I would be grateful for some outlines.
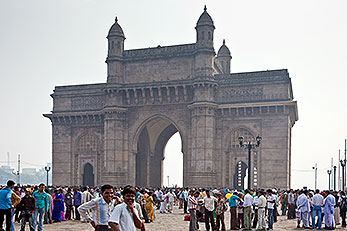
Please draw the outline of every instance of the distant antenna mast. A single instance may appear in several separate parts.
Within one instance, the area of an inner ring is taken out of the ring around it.
[[[17,183],[20,184],[20,154],[18,154],[18,162],[17,177]]]
[[[10,154],[11,153],[7,152],[7,157],[8,161],[7,165],[10,166]]]

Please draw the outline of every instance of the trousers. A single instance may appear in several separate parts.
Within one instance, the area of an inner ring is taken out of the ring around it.
[[[196,223],[196,210],[194,209],[189,209],[190,219],[189,231],[195,231],[197,230],[196,225],[197,221]]]
[[[261,230],[265,230],[266,228],[266,223],[265,208],[258,208],[258,229]]]
[[[205,227],[207,231],[211,230],[210,229],[210,224],[211,222],[212,230],[215,230],[215,225],[214,220],[213,211],[208,211],[210,210],[205,209]]]
[[[230,207],[230,222],[231,228],[229,229],[234,230],[238,229],[238,227],[237,212],[236,207]]]
[[[250,206],[246,207],[244,207],[244,223],[245,229],[251,229],[251,221],[252,221],[251,217],[252,211],[252,207]]]
[[[322,212],[321,206],[313,206],[312,213],[312,228],[315,228],[316,227],[320,229],[321,228],[322,220],[321,214]],[[318,220],[316,223],[315,219],[317,214]]]
[[[0,226],[1,230],[3,228],[4,216],[6,216],[6,231],[10,231],[11,225],[11,209],[0,209]]]
[[[221,231],[225,231],[226,230],[225,225],[224,217],[224,213],[220,213],[222,214],[217,214],[216,217],[216,230],[218,230],[219,231],[221,227]]]

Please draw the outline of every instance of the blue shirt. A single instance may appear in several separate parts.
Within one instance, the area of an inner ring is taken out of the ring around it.
[[[40,195],[40,192],[37,190],[33,192],[32,196],[35,198],[36,206],[37,209],[41,209],[44,208],[46,210],[50,209],[49,208],[48,196],[46,192],[43,191]]]
[[[232,195],[229,199],[229,207],[237,207],[237,200],[240,198],[238,196],[234,195]]]
[[[82,195],[82,193],[78,191],[73,193],[73,197],[74,205],[81,205]]]
[[[11,205],[11,200],[12,190],[8,187],[6,185],[6,187],[0,190],[0,209],[10,209],[12,204]]]
[[[183,198],[186,202],[187,200],[188,195],[187,191],[183,191],[180,197]]]

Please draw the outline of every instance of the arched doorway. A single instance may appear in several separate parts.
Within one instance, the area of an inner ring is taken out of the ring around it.
[[[140,131],[137,142],[136,163],[136,186],[155,187],[161,187],[163,184],[164,175],[163,174],[163,163],[165,156],[165,148],[168,141],[175,133],[179,132],[176,126],[168,119],[161,117],[157,117],[150,120],[143,125]],[[179,163],[171,163],[174,164],[181,164]]]
[[[94,187],[94,176],[93,167],[90,163],[86,163],[88,164],[85,164],[83,174],[83,186],[87,186]]]

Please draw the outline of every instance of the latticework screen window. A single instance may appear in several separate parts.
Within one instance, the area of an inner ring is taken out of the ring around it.
[[[81,136],[78,143],[78,151],[97,151],[98,149],[98,138],[92,135],[88,134]]]

